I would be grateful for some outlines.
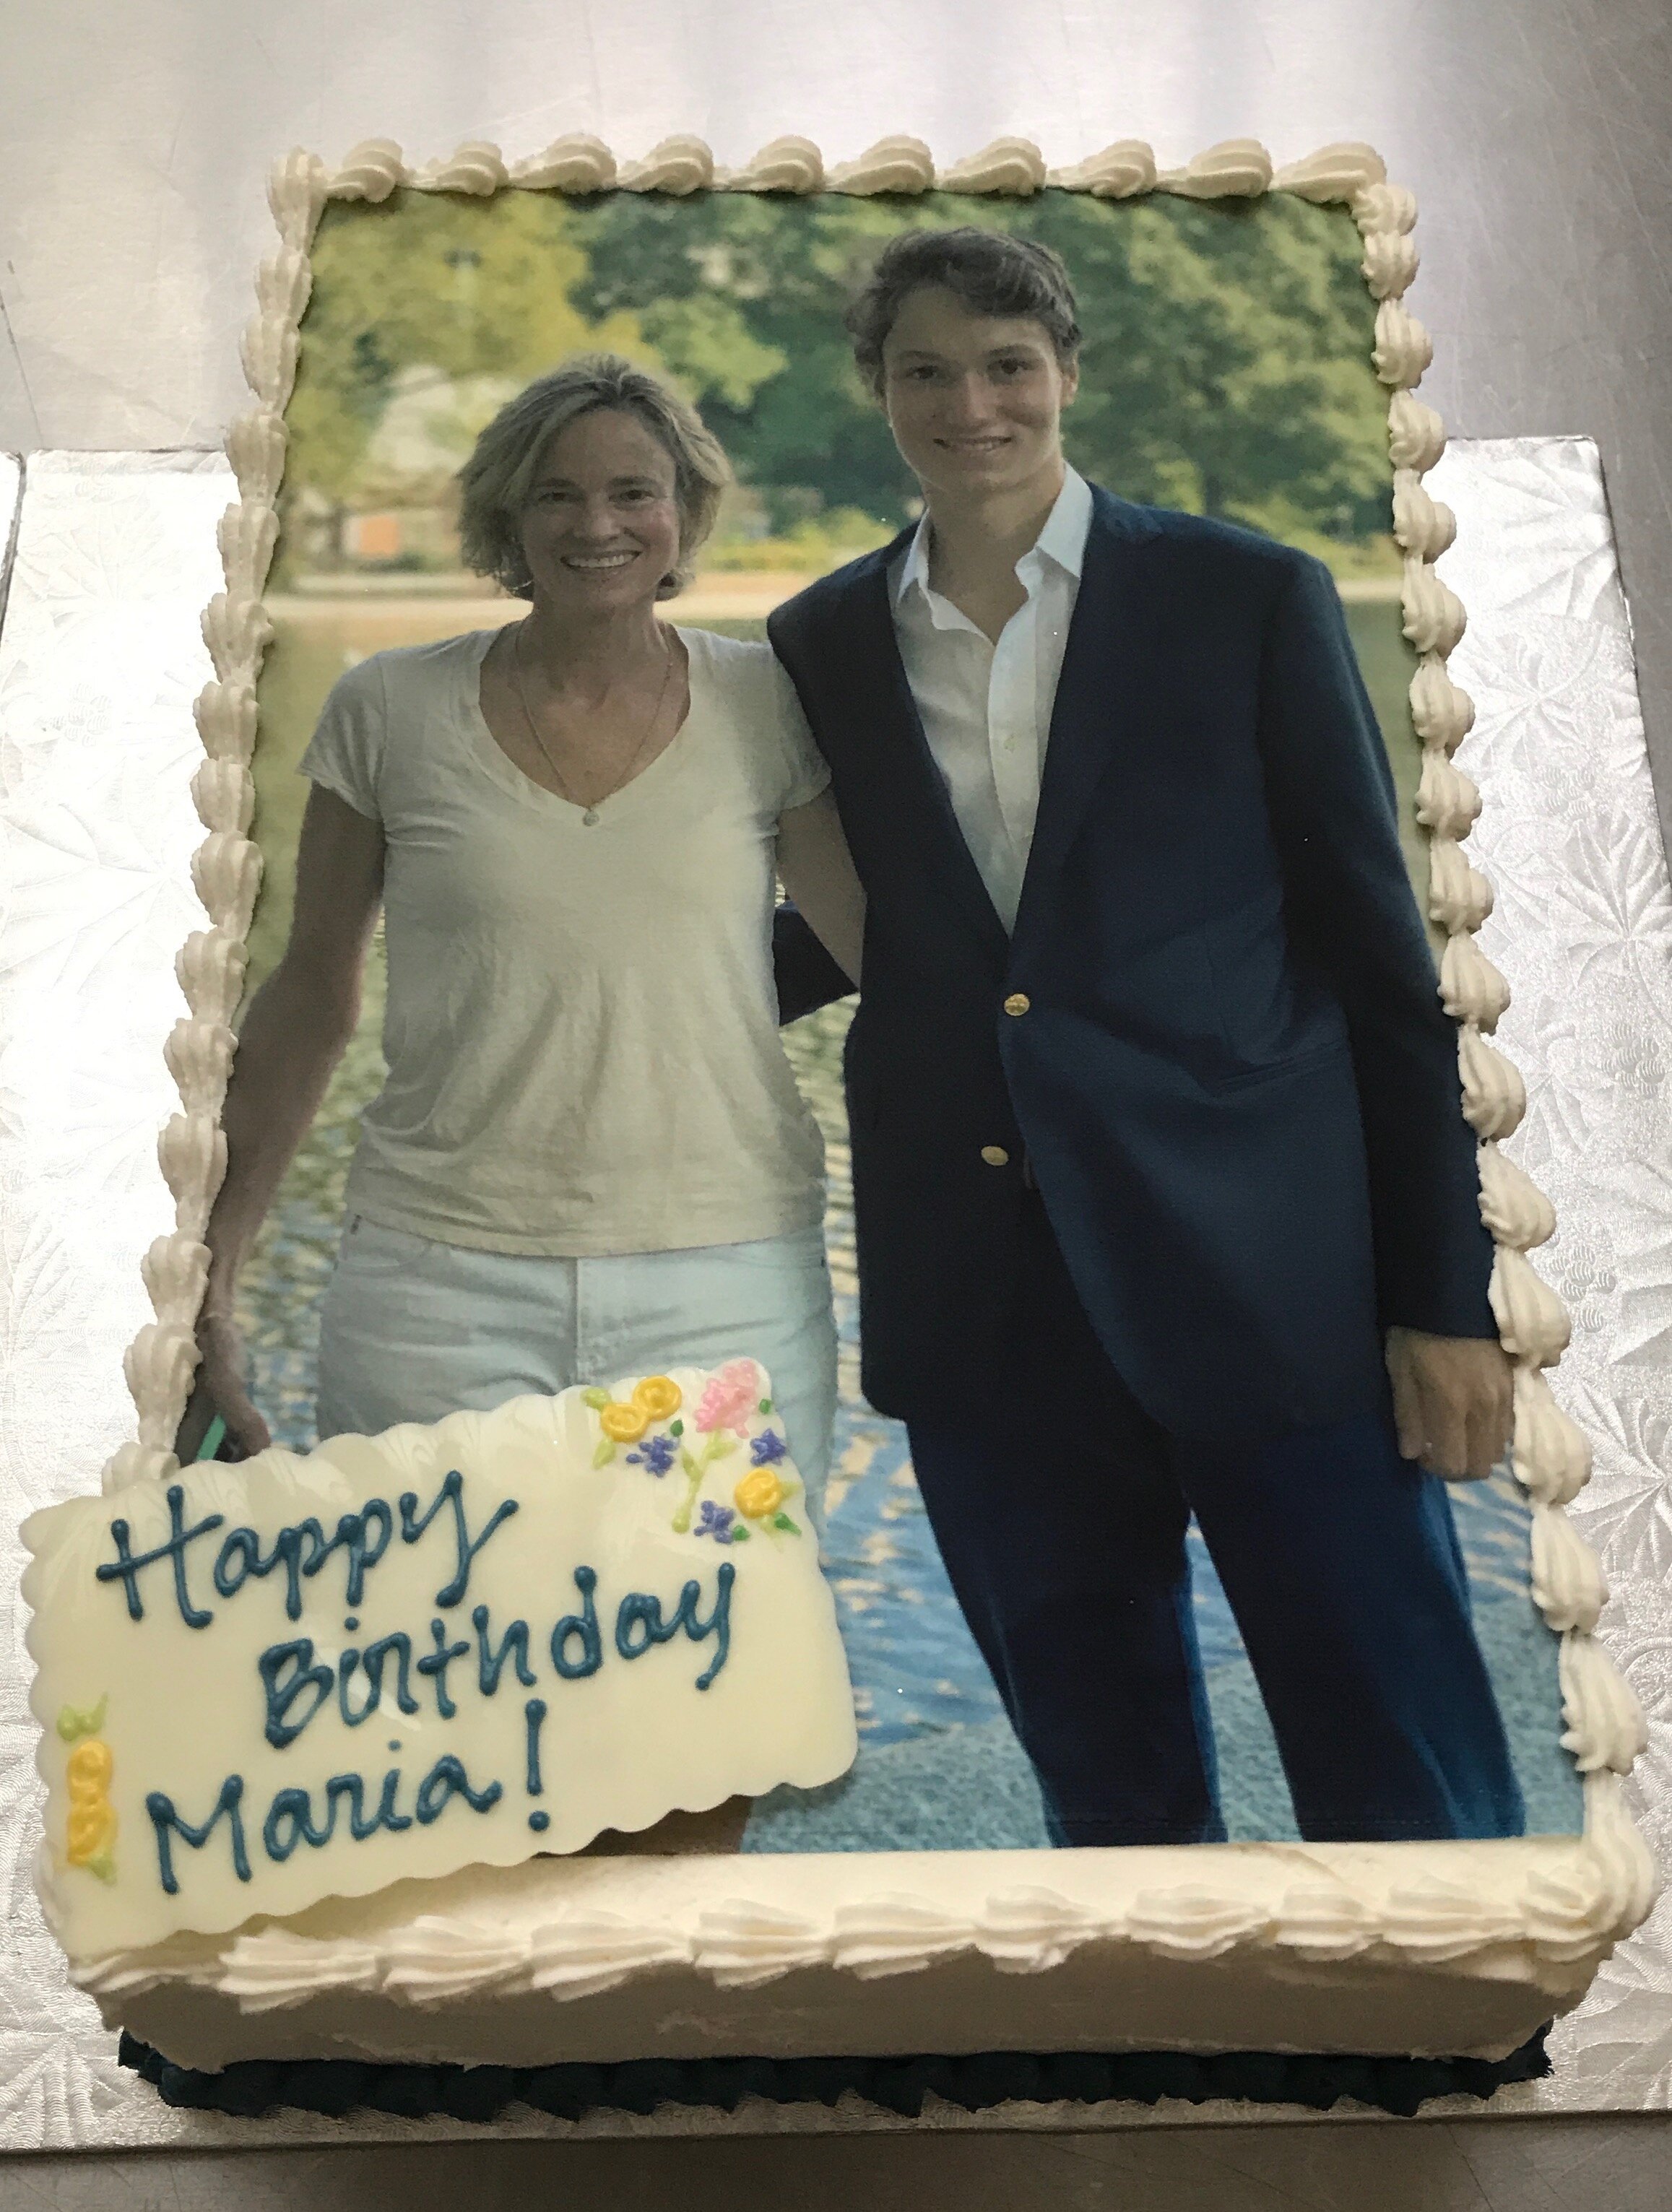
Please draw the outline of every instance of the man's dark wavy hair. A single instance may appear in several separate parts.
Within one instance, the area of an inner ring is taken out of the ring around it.
[[[925,285],[942,286],[952,292],[972,313],[997,318],[1028,318],[1041,324],[1065,368],[1077,357],[1081,336],[1073,289],[1065,263],[1053,249],[1031,239],[972,228],[909,231],[895,238],[885,248],[844,317],[860,371],[875,395],[883,388],[883,347],[909,292]]]

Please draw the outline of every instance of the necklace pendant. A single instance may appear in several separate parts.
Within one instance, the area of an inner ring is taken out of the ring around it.
[[[583,812],[581,817],[582,826],[592,827],[598,823],[600,817],[596,807],[588,807]]]

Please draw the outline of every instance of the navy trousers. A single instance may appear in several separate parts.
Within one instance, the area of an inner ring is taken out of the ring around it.
[[[1023,1264],[1012,1286],[1013,1359],[966,1420],[908,1424],[914,1468],[955,1594],[1039,1779],[1054,1840],[1079,1846],[1223,1840],[1214,1748],[1193,1620],[1184,1537],[1193,1510],[1236,1616],[1277,1738],[1303,1838],[1335,1841],[1504,1837],[1523,1833],[1525,1815],[1500,1717],[1471,1624],[1468,1584],[1444,1484],[1400,1457],[1389,1411],[1251,1447],[1206,1446],[1164,1433],[1133,1400],[1092,1334],[1037,1197],[1031,1197]]]

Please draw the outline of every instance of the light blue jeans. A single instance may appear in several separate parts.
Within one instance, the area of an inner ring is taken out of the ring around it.
[[[580,1259],[504,1255],[453,1246],[380,1226],[357,1214],[349,1218],[322,1307],[316,1420],[320,1439],[344,1432],[372,1436],[401,1421],[432,1422],[459,1408],[485,1411],[522,1394],[553,1395],[571,1385],[599,1385],[683,1364],[709,1368],[747,1354],[767,1370],[816,1528],[821,1528],[836,1395],[836,1340],[823,1231],[818,1226],[735,1245]]]

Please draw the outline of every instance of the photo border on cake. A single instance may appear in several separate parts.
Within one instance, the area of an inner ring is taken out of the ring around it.
[[[1279,171],[1254,140],[1225,141],[1179,169],[1158,170],[1148,146],[1124,140],[1071,168],[1049,172],[1034,146],[1009,137],[939,173],[921,142],[897,136],[830,172],[809,140],[778,138],[741,171],[720,170],[700,139],[678,136],[621,167],[599,140],[577,134],[513,167],[482,142],[413,171],[391,141],[366,142],[337,169],[300,150],[277,164],[268,192],[281,243],[257,276],[258,309],[240,349],[257,404],[227,439],[240,495],[218,529],[227,585],[205,611],[203,632],[216,672],[194,709],[206,757],[192,785],[206,835],[192,869],[210,927],[189,937],[177,966],[190,1010],[164,1048],[183,1103],[160,1140],[177,1227],[146,1254],[143,1275],[155,1311],[124,1359],[139,1425],[102,1471],[106,1493],[175,1472],[172,1445],[197,1365],[194,1326],[208,1263],[202,1237],[227,1159],[220,1122],[261,860],[252,841],[257,677],[271,632],[261,600],[278,532],[277,507],[313,233],[328,198],[381,201],[398,187],[486,197],[506,188],[586,196],[615,189],[682,198],[701,191],[1024,196],[1048,185],[1117,199],[1163,191],[1201,199],[1253,198],[1272,190],[1349,206],[1365,242],[1364,277],[1377,304],[1373,363],[1388,394],[1395,537],[1404,554],[1403,629],[1420,656],[1410,703],[1424,757],[1416,814],[1430,845],[1430,917],[1444,933],[1439,995],[1457,1021],[1464,1111],[1480,1141],[1481,1212],[1495,1241],[1493,1307],[1515,1370],[1514,1472],[1533,1502],[1531,1595],[1560,1644],[1566,1744],[1584,1779],[1584,1834],[1493,1844],[1305,1845],[1301,1872],[1292,1846],[1199,1845],[1137,1851],[1004,1853],[1006,1887],[985,1895],[976,1866],[952,1870],[958,1854],[909,1854],[915,1881],[945,1858],[937,1905],[901,1896],[896,1854],[812,1862],[803,1910],[787,1911],[797,1860],[741,1857],[692,1863],[686,1910],[648,1917],[641,1864],[592,1859],[576,1890],[575,1972],[553,1972],[562,1923],[544,1929],[539,1989],[578,1997],[676,1962],[733,1991],[817,1964],[869,1978],[979,1952],[1006,1972],[1043,1972],[1085,1944],[1116,1941],[1163,1960],[1201,1960],[1242,1952],[1261,1978],[1292,1980],[1296,1966],[1325,1960],[1478,1975],[1526,1985],[1544,2014],[1576,2002],[1601,1959],[1647,1915],[1657,1889],[1653,1863],[1626,1811],[1620,1783],[1646,1738],[1636,1699],[1592,1634],[1605,1593],[1597,1561],[1563,1512],[1589,1476],[1590,1449],[1544,1380],[1568,1340],[1565,1310],[1526,1258],[1555,1226],[1550,1204],[1499,1148],[1525,1110],[1521,1078],[1489,1042],[1509,988],[1474,942],[1493,895],[1463,850],[1481,798],[1450,757],[1473,723],[1473,707],[1445,671],[1465,614],[1433,567],[1452,541],[1454,519],[1421,485],[1445,445],[1439,417],[1414,395],[1432,347],[1401,301],[1417,269],[1414,203],[1367,146],[1339,143]],[[207,1980],[229,1996],[252,1973],[263,1989],[312,1984],[317,1939],[276,1926],[156,1963],[144,1981]],[[603,1983],[580,1961],[597,1958],[597,1915],[630,1918],[635,1937]],[[378,1954],[377,1984],[400,1994],[402,1945],[394,1926],[365,1939]],[[540,1866],[557,1905],[566,1861]],[[109,1977],[98,1967],[76,1978],[96,1991]],[[123,1985],[133,1988],[137,1959],[119,1962]]]

